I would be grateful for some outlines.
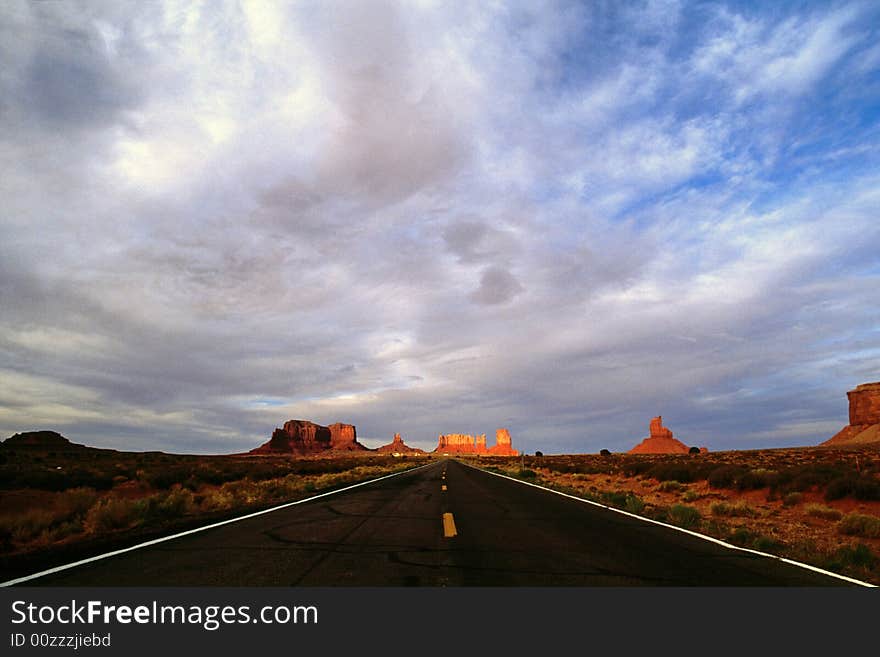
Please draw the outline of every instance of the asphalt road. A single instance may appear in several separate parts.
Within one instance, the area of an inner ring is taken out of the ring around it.
[[[665,586],[809,586],[846,585],[844,581],[775,560],[727,548],[699,538],[486,473],[449,459],[365,486],[66,570],[26,582],[28,586]]]

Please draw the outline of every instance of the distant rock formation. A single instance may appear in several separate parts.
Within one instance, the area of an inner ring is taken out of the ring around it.
[[[43,453],[47,455],[53,453],[111,453],[117,451],[108,449],[91,447],[83,444],[72,442],[58,432],[46,430],[17,433],[3,441],[0,441],[0,450],[7,450],[14,451],[21,450],[33,453]]]
[[[633,454],[689,454],[689,448],[681,442],[674,438],[671,430],[662,426],[662,416],[657,416],[650,421],[649,427],[650,435],[637,445],[627,452]]]
[[[85,446],[70,442],[67,438],[54,431],[32,431],[28,432],[17,433],[2,442],[2,445],[7,448],[45,449],[64,450],[82,448]]]
[[[860,384],[854,389],[847,392],[849,404],[849,424],[831,438],[820,445],[827,446],[856,446],[880,443],[880,382]]]
[[[407,446],[401,437],[399,433],[395,433],[392,443],[379,447],[376,451],[380,453],[385,453],[394,455],[417,454],[425,454],[424,450]]]
[[[337,423],[325,427],[306,420],[290,420],[284,423],[283,428],[276,428],[268,442],[249,452],[253,454],[288,454],[305,455],[319,453],[326,451],[367,451],[366,447],[359,443],[356,438],[356,428],[352,425]]]
[[[501,428],[496,431],[496,444],[489,449],[486,445],[486,435],[482,434],[475,437],[469,434],[442,434],[438,436],[438,444],[433,453],[456,454],[485,454],[509,456],[518,456],[518,451],[513,449],[508,429]]]
[[[489,449],[489,453],[494,455],[517,456],[518,452],[512,449],[512,444],[510,435],[507,429],[503,428],[496,429],[496,444]]]

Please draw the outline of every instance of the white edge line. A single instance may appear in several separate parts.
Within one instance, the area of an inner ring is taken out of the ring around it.
[[[0,583],[0,587],[8,587],[86,564],[171,540],[265,514],[345,491],[436,464],[432,462],[411,468],[323,493],[241,516],[221,521],[208,525],[151,540],[131,546],[91,557]]]
[[[548,488],[513,477],[463,463],[463,465],[516,482],[543,490],[572,499],[616,512],[640,520],[665,527],[703,539],[731,549],[774,559],[861,586],[875,588],[877,585],[859,580],[835,573],[807,564],[776,555],[734,545],[713,537],[688,530],[678,526],[669,524],[625,511],[620,509],[556,490]]]

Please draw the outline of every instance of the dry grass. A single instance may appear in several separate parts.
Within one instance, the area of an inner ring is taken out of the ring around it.
[[[6,555],[22,554],[99,536],[120,535],[140,527],[173,529],[182,522],[219,514],[230,514],[303,498],[316,491],[324,491],[405,469],[420,462],[415,459],[372,458],[366,457],[317,460],[301,463],[288,459],[284,462],[248,461],[252,469],[242,468],[242,461],[229,457],[226,464],[217,457],[207,462],[184,459],[185,465],[171,464],[170,468],[182,481],[171,483],[168,477],[153,470],[131,472],[134,480],[123,477],[108,491],[79,487],[56,492],[15,490],[6,495],[17,502],[0,510],[0,551]],[[233,479],[234,473],[246,473]]]

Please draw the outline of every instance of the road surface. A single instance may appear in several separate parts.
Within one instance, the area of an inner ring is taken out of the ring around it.
[[[354,489],[122,554],[28,581],[27,586],[647,586],[807,586],[846,585],[844,581],[769,558],[734,550],[687,534],[487,473],[448,458],[430,465]]]

